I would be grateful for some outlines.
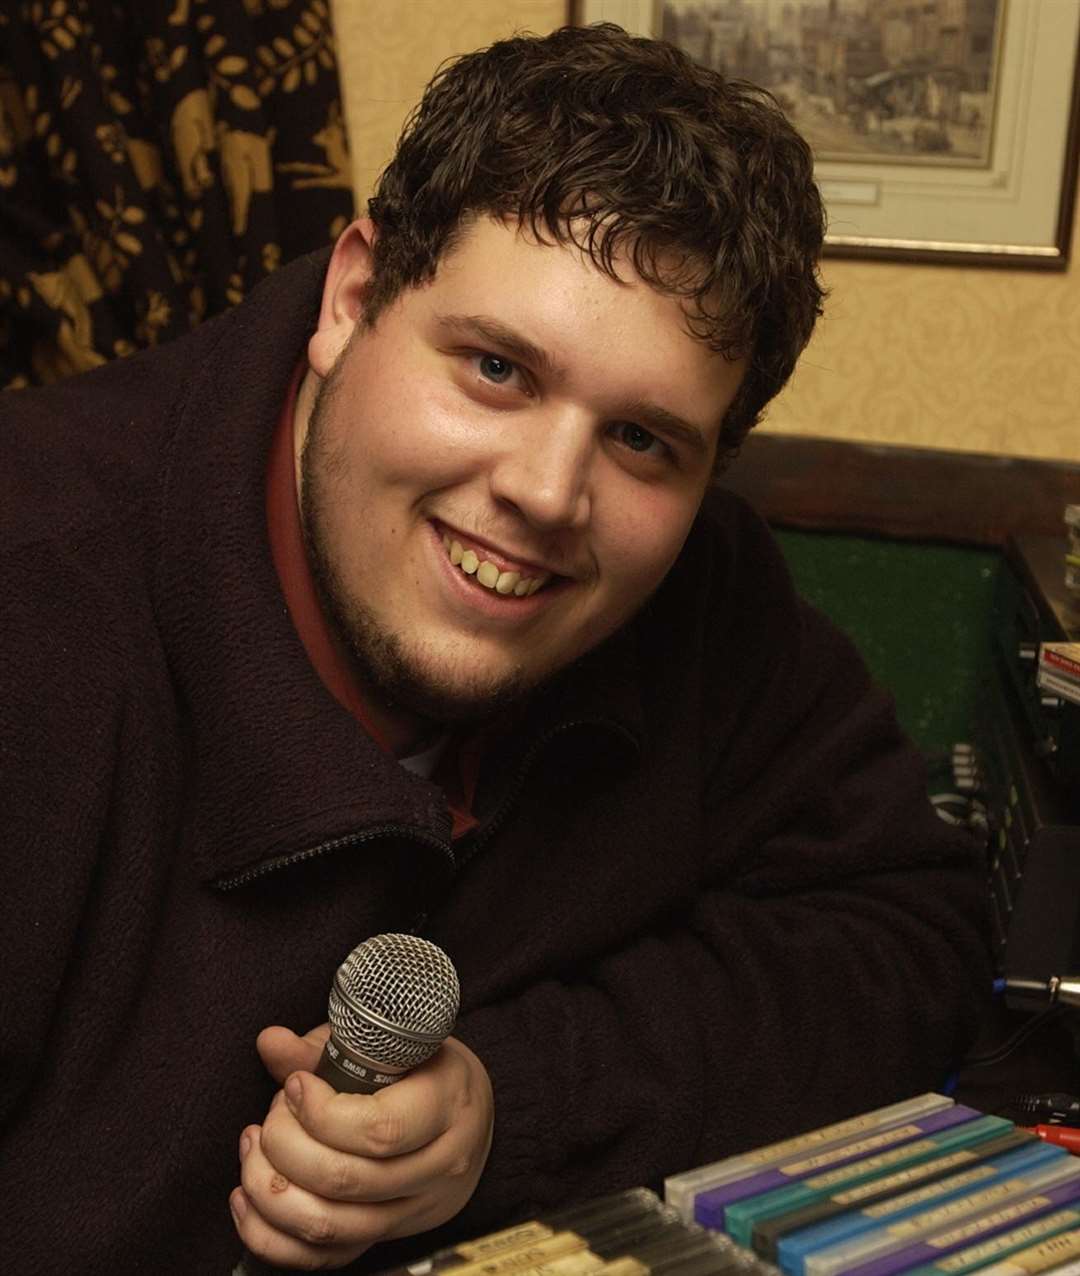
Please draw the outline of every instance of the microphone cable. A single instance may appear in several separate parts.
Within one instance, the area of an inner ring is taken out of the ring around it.
[[[960,1068],[988,1066],[1003,1061],[1035,1032],[1062,1017],[1066,1010],[1080,1008],[1080,976],[1071,975],[1061,976],[1054,975],[1045,980],[1006,976],[995,979],[993,983],[993,995],[998,996],[1008,993],[1034,999],[1045,1000],[1046,1004],[1002,1042],[988,1051],[964,1059]]]

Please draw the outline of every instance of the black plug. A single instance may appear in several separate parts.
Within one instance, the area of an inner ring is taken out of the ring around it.
[[[1027,1125],[1048,1124],[1058,1124],[1074,1126],[1080,1126],[1080,1099],[1064,1093],[1022,1094],[1010,1105],[1022,1119],[1022,1123]]]

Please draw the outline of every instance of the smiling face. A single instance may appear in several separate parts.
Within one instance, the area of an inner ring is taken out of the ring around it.
[[[353,656],[362,683],[406,744],[429,723],[479,718],[543,680],[610,636],[634,614],[661,582],[685,541],[710,475],[721,418],[738,388],[744,365],[727,361],[689,335],[680,302],[647,286],[623,263],[620,282],[601,272],[574,246],[541,245],[515,225],[481,218],[464,231],[430,284],[404,291],[369,328],[359,324],[361,288],[370,274],[370,225],[354,222],[334,251],[297,416],[297,448],[302,450],[301,504],[309,548],[331,618]]]

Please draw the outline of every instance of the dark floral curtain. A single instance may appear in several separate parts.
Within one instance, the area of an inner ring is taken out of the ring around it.
[[[351,184],[328,0],[29,0],[0,6],[0,388],[47,382],[170,338],[242,299],[252,286],[283,262],[332,240],[352,214]]]

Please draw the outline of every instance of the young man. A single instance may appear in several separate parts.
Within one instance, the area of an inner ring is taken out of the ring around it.
[[[636,1184],[938,1084],[968,1039],[987,969],[975,856],[925,803],[919,764],[847,641],[797,599],[769,533],[741,503],[719,492],[701,509],[711,476],[788,377],[818,314],[822,217],[807,150],[763,93],[727,84],[668,47],[599,27],[500,43],[437,76],[363,219],[325,255],[282,270],[242,307],[171,347],[4,403],[3,713],[6,995],[0,1226],[9,1253],[39,1270],[228,1272],[245,1250],[276,1266],[387,1266],[401,1237],[418,1252],[542,1207]],[[431,1062],[376,1097],[337,1095],[314,1075],[332,971],[356,942],[386,930],[416,930],[443,946],[459,968],[464,1004],[456,1033]]]

